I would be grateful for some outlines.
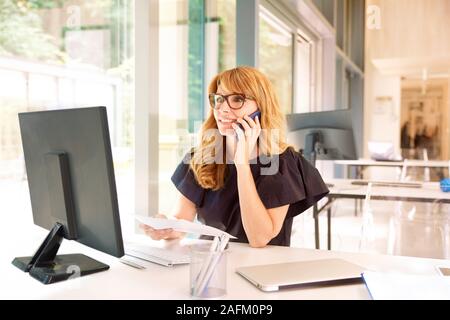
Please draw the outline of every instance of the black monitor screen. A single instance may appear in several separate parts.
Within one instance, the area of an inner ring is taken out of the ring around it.
[[[106,110],[105,106],[88,108],[70,109],[23,113],[19,114],[19,119],[34,221],[35,224],[50,230],[57,222],[63,224],[67,228],[68,224],[73,223],[75,233],[71,234],[65,228],[64,238],[74,239],[86,245],[109,254],[119,257],[124,255],[113,165]],[[65,190],[70,190],[70,197],[66,198],[65,192],[59,192],[66,183]],[[66,177],[61,178],[60,172],[61,168],[67,171]],[[72,221],[67,221],[66,216],[71,217]],[[71,201],[60,201],[63,198]]]

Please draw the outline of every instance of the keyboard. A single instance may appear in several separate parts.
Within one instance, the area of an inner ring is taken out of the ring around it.
[[[394,187],[400,187],[417,188],[421,188],[423,184],[416,182],[401,182],[381,181],[374,181],[360,180],[356,180],[351,182],[352,185],[360,185],[364,186],[368,185],[369,181],[372,185],[373,186]]]
[[[170,266],[182,264],[189,264],[190,262],[189,247],[180,247],[176,249],[170,249],[164,248],[152,247],[148,245],[134,244],[127,244],[125,247],[125,254],[136,258],[166,266]]]

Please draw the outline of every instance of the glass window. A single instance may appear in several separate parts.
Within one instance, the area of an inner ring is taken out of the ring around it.
[[[37,107],[40,106],[44,109],[43,105],[49,108],[53,108],[57,106],[57,83],[55,77],[39,74],[29,74],[28,79],[28,97],[30,102]]]
[[[221,71],[233,68],[236,66],[236,0],[217,0],[217,16],[219,23],[219,71]]]
[[[181,156],[178,152],[179,144],[182,138],[188,138],[188,65],[189,27],[188,23],[189,9],[187,0],[170,0],[160,2],[159,55],[160,63],[159,84],[159,94],[160,98],[159,113],[159,208],[160,212],[168,212],[173,204],[173,197],[169,196],[175,194],[175,189],[172,185],[170,178]]]
[[[236,0],[218,0],[216,1],[206,1],[205,44],[205,93],[210,80],[219,72],[236,67],[236,39],[235,35],[236,31]],[[204,99],[204,114],[207,116],[209,103],[205,94]]]
[[[133,54],[134,50],[133,38],[133,1],[101,0],[84,1],[76,0],[46,0],[24,1],[2,0],[0,6],[0,84],[0,171],[0,194],[7,194],[6,188],[17,186],[22,192],[21,196],[27,203],[29,198],[26,187],[25,174],[17,113],[29,111],[102,105],[108,108],[110,130],[120,209],[121,213],[129,213],[134,211],[134,150]],[[16,212],[14,208],[20,201],[6,199],[6,212]],[[123,225],[128,225],[124,218]]]
[[[291,32],[282,22],[261,6],[260,14],[259,37],[259,69],[268,76],[275,87],[278,95],[281,108],[284,113],[292,113],[293,81],[293,36]]]
[[[173,206],[173,200],[177,192],[170,179],[177,165],[193,143],[208,111],[209,105],[207,101],[207,87],[212,77],[222,70],[235,67],[235,14],[236,0],[166,0],[160,2],[159,55],[160,62],[159,89],[160,102],[159,109],[159,198],[159,212],[170,213]]]
[[[335,86],[336,90],[335,91],[336,105],[335,109],[349,109],[350,105],[351,93],[350,86],[352,74],[350,70],[346,66],[345,62],[341,55],[337,54],[336,61],[336,77]]]
[[[296,40],[295,65],[296,83],[295,87],[296,89],[294,93],[295,97],[294,112],[301,113],[310,112],[313,104],[314,98],[313,68],[313,43],[300,35],[298,35]]]

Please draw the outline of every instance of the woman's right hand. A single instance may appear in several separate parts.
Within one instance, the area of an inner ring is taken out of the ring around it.
[[[185,234],[184,233],[178,232],[170,228],[168,229],[155,229],[150,226],[141,223],[139,226],[144,232],[147,236],[151,237],[154,240],[160,240],[164,239],[167,240],[172,239],[176,239],[181,237]],[[166,215],[159,214],[154,217],[159,218],[163,218],[167,219]]]

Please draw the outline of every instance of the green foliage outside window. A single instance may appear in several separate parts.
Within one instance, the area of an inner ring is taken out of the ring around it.
[[[64,62],[64,54],[59,49],[54,38],[43,31],[41,17],[32,9],[39,8],[44,8],[61,3],[61,1],[42,0],[36,1],[0,0],[0,55],[7,56],[16,56],[37,59],[43,61],[60,62]]]

